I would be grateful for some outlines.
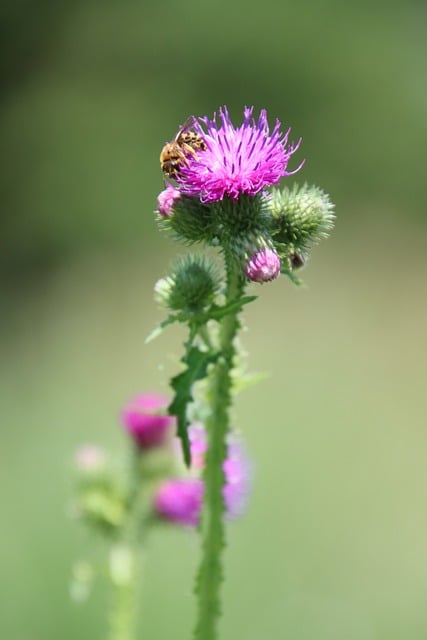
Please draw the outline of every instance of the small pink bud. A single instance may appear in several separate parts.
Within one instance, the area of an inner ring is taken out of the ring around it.
[[[158,196],[157,200],[158,204],[158,210],[159,214],[165,217],[170,217],[175,201],[181,197],[180,192],[175,188],[170,185],[168,185],[166,189],[161,192]]]
[[[104,468],[106,460],[105,452],[99,447],[95,445],[88,444],[82,446],[76,451],[75,458],[75,464],[80,471],[87,473],[96,473]]]
[[[272,248],[264,247],[251,257],[247,262],[245,268],[245,275],[252,281],[260,283],[268,282],[273,280],[279,276],[281,267],[280,258]]]
[[[168,398],[158,394],[145,394],[134,397],[127,405],[121,415],[122,421],[125,428],[131,436],[139,449],[150,449],[164,444],[167,440],[168,432],[173,425],[175,420],[172,416],[163,414],[169,403]]]

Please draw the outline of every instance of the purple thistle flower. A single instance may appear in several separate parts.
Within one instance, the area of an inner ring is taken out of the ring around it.
[[[122,422],[125,428],[132,438],[139,449],[144,450],[163,445],[167,439],[169,431],[175,420],[172,416],[165,415],[164,411],[167,407],[169,403],[168,398],[158,394],[151,393],[136,396],[126,406],[121,415]]]
[[[234,518],[242,515],[246,507],[247,499],[250,489],[251,471],[246,452],[241,441],[234,436],[229,439],[228,445],[227,458],[224,462],[223,467],[225,478],[225,484],[223,488],[223,493],[226,509],[227,518]]]
[[[197,477],[188,477],[186,478],[176,478],[165,481],[158,488],[154,498],[154,509],[160,517],[171,522],[184,525],[195,526],[199,523],[202,506],[204,490],[203,481]],[[249,492],[250,476],[249,467],[243,446],[239,439],[234,436],[229,439],[226,459],[223,465],[225,480],[223,492],[227,518],[233,518],[242,514],[246,504],[246,499]],[[197,423],[189,427],[189,434],[192,459],[192,471],[198,473],[202,472],[207,446],[206,433],[202,423]]]
[[[179,191],[171,185],[169,184],[158,196],[157,200],[158,204],[158,212],[161,216],[166,217],[170,217],[175,201],[181,197],[181,195]]]
[[[266,110],[262,108],[257,122],[252,116],[254,108],[245,107],[243,124],[237,128],[232,125],[226,106],[219,108],[219,124],[215,114],[211,121],[207,117],[194,119],[193,130],[205,140],[207,150],[197,151],[196,155],[189,154],[176,179],[181,193],[191,197],[198,197],[202,203],[221,201],[225,196],[235,201],[241,193],[254,196],[265,188],[277,183],[281,177],[291,175],[300,169],[303,162],[293,171],[287,171],[288,162],[292,154],[299,148],[301,141],[288,144],[290,129],[284,134],[280,131],[281,124],[278,119],[271,134],[268,123]]]
[[[261,249],[248,260],[245,266],[245,275],[252,281],[260,283],[268,282],[278,277],[280,273],[281,267],[280,259],[276,252],[272,249],[267,247]]]
[[[202,480],[195,478],[180,478],[166,481],[162,483],[157,492],[154,499],[154,506],[155,510],[159,516],[173,523],[191,526],[198,526],[202,504],[204,487]]]

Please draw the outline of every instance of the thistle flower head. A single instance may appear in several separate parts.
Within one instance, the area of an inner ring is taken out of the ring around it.
[[[302,163],[293,171],[288,172],[287,167],[291,155],[298,149],[300,142],[288,144],[289,130],[284,134],[280,131],[281,123],[277,120],[271,133],[268,123],[266,110],[261,110],[258,120],[253,117],[254,107],[245,107],[243,123],[237,128],[232,124],[226,106],[219,108],[219,123],[215,113],[212,120],[206,117],[193,120],[193,130],[201,136],[206,144],[206,149],[188,157],[188,162],[182,167],[176,179],[180,193],[192,197],[196,197],[203,203],[220,201],[227,197],[236,201],[241,194],[255,195],[264,189],[277,183],[281,177],[293,174],[301,167]]]
[[[138,395],[131,400],[126,406],[122,412],[121,417],[124,428],[130,434],[136,445],[139,449],[144,450],[163,445],[167,441],[168,433],[174,422],[174,418],[163,413],[169,403],[168,398],[158,394],[146,394]]]
[[[264,247],[250,257],[245,266],[245,274],[250,281],[261,283],[268,282],[273,280],[279,276],[281,268],[280,258],[274,250],[268,247]]]

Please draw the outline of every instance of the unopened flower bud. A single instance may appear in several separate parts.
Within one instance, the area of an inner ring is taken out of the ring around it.
[[[334,222],[334,206],[330,200],[329,196],[317,187],[305,185],[301,187],[295,185],[292,189],[286,188],[282,190],[274,189],[271,197],[272,231],[273,239],[284,251],[287,255],[306,253],[310,247],[328,236]]]
[[[165,414],[164,412],[169,403],[168,398],[158,394],[143,394],[135,397],[127,404],[121,415],[122,422],[124,427],[131,436],[139,449],[145,450],[161,446],[167,441],[169,432],[175,421],[174,417]]]
[[[201,312],[212,303],[220,288],[220,279],[215,266],[203,256],[188,255],[178,260],[167,277],[160,280],[155,286],[156,297],[163,305],[173,310],[194,313]]]
[[[281,263],[278,255],[272,248],[264,247],[250,257],[245,266],[245,274],[250,281],[261,283],[268,282],[273,280],[279,276]]]
[[[105,468],[106,458],[105,452],[99,447],[95,445],[88,444],[82,446],[76,451],[75,458],[75,463],[78,469],[84,473],[92,474],[101,471]]]
[[[181,196],[180,192],[175,188],[170,185],[168,185],[166,189],[161,192],[158,196],[157,200],[158,204],[158,213],[162,216],[167,218],[171,216],[173,207],[175,203]]]

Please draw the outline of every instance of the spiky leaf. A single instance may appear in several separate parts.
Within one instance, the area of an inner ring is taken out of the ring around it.
[[[216,360],[219,354],[215,353],[201,351],[198,347],[192,346],[187,346],[187,352],[181,360],[186,367],[182,372],[171,379],[171,386],[175,392],[174,398],[167,411],[171,415],[177,416],[177,434],[181,441],[185,464],[189,467],[191,463],[191,456],[188,432],[189,421],[187,415],[187,409],[189,405],[193,400],[193,386],[196,381],[201,380],[206,377],[208,366]]]

